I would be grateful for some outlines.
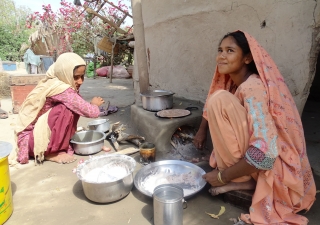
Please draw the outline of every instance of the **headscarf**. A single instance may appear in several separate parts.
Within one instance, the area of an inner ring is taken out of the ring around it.
[[[74,53],[62,53],[58,58],[54,64],[50,66],[46,74],[46,77],[40,81],[36,87],[31,91],[25,100],[22,105],[17,119],[17,123],[15,131],[17,134],[22,131],[30,124],[35,120],[39,112],[43,107],[46,101],[46,98],[59,94],[63,92],[69,88],[76,90],[76,88],[73,76],[74,68],[77,66],[86,65],[85,61],[78,55]]]

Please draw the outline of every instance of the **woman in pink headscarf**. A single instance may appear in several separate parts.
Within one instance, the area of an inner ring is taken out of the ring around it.
[[[59,163],[70,163],[76,160],[73,155],[74,151],[69,142],[77,127],[77,123],[80,116],[91,118],[97,118],[100,113],[99,106],[105,102],[101,97],[94,97],[90,103],[85,101],[79,94],[79,90],[84,80],[85,71],[86,65],[84,60],[78,55],[74,53],[64,53],[59,56],[57,60],[48,70],[44,79],[32,90],[23,103],[20,109],[15,130],[18,148],[14,155],[10,156],[10,163],[13,164],[17,161],[22,164],[28,163],[30,157],[34,158],[36,163],[40,163],[44,160],[47,160]]]
[[[204,142],[208,125],[214,147],[210,160],[210,165],[215,169],[202,177],[213,186],[209,193],[216,195],[234,190],[255,190],[249,215],[245,217],[247,222],[251,222],[255,224],[308,224],[307,217],[295,214],[304,209],[309,210],[315,200],[316,189],[313,176],[307,156],[303,128],[300,117],[293,99],[282,77],[275,64],[267,52],[259,45],[255,39],[248,34],[240,31],[226,34],[220,43],[216,59],[217,66],[204,109],[203,119],[194,141],[195,146],[202,149]]]

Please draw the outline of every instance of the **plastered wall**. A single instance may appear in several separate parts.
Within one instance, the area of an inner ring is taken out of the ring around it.
[[[215,58],[220,39],[228,32],[239,29],[246,31],[256,38],[261,45],[266,49],[273,58],[285,79],[301,113],[308,96],[310,87],[315,74],[316,59],[320,49],[320,2],[313,0],[305,0],[301,1],[293,0],[282,1],[278,0],[269,1],[261,0],[252,1],[252,0],[225,1],[213,0],[142,0],[142,10],[146,45],[149,61],[149,73],[151,89],[164,89],[176,92],[175,96],[204,102],[210,85],[215,67]],[[138,70],[136,67],[134,76],[136,92],[138,94]],[[141,97],[136,94],[137,102]]]

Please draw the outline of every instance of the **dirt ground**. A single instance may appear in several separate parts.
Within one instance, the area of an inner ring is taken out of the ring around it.
[[[153,223],[153,199],[143,195],[134,187],[128,196],[116,202],[107,204],[99,204],[89,201],[84,195],[81,182],[72,171],[78,162],[62,165],[50,162],[45,162],[39,166],[35,166],[32,160],[29,164],[10,168],[13,197],[14,211],[12,215],[6,223],[8,225],[25,224],[23,225],[44,224],[52,225],[59,224],[99,224],[122,225],[126,224],[145,225]],[[119,106],[120,111],[102,118],[107,118],[111,124],[118,121],[126,125],[126,133],[134,133],[135,130],[130,121],[130,105],[134,104],[133,87],[133,80],[114,79],[112,84],[106,78],[86,79],[80,91],[85,100],[90,100],[94,96],[100,96],[110,101],[110,105]],[[206,186],[201,192],[187,200],[189,205],[183,212],[183,218],[184,224],[192,225],[201,224],[234,224],[228,219],[235,218],[245,211],[224,202],[221,196],[211,197],[206,190],[210,187]],[[319,122],[320,115],[311,105],[309,113],[303,113],[309,127],[305,127],[307,140],[313,141],[309,143],[312,166],[317,166],[315,170],[316,183],[320,185],[319,152],[319,132],[316,136],[320,126],[314,127],[315,121]],[[16,115],[10,113],[12,109],[12,102],[10,98],[1,99],[2,109],[9,111],[9,118],[4,120],[0,120],[0,140],[8,141],[13,143],[13,128],[15,124]],[[310,224],[319,224],[320,218],[320,203],[318,199],[311,209],[305,216],[310,220]],[[210,218],[205,212],[218,214],[221,205],[226,207],[226,213],[221,216],[219,220]],[[85,126],[90,119],[81,117],[77,126]],[[138,162],[134,174],[142,167]],[[78,160],[89,158],[85,156],[77,156]],[[133,154],[133,158],[138,159],[138,154]],[[106,140],[104,145],[111,146]],[[106,154],[101,152],[96,155]]]

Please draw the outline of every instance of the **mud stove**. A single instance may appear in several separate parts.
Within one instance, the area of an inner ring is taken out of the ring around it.
[[[207,159],[211,149],[202,151],[197,150],[192,143],[192,140],[202,120],[202,111],[203,105],[187,100],[174,98],[173,109],[184,109],[188,107],[198,107],[198,110],[192,110],[190,115],[179,118],[160,118],[155,115],[155,112],[145,110],[142,106],[136,105],[131,105],[131,120],[136,128],[139,135],[145,137],[146,141],[154,143],[156,148],[156,161],[170,159],[178,159],[196,163]]]

